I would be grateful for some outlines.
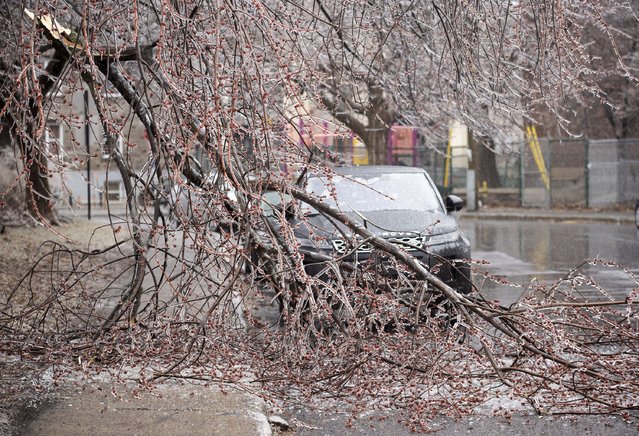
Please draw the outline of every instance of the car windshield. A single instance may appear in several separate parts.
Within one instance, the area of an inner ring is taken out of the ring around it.
[[[390,173],[384,174],[349,176],[342,176],[336,175],[331,178],[332,184],[324,177],[309,177],[306,190],[320,197],[328,204],[344,211],[409,210],[420,211],[441,210],[441,206],[436,193],[423,173]],[[331,193],[334,186],[336,200]]]

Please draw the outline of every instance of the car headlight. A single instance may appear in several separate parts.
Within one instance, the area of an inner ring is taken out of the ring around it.
[[[447,243],[454,242],[459,238],[460,234],[459,230],[455,230],[450,232],[432,235],[427,238],[426,245],[429,246],[438,245]]]

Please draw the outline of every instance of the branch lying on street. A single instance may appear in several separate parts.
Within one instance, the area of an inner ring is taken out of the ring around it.
[[[322,100],[335,117],[385,146],[389,127],[400,118],[420,125],[424,135],[445,135],[451,116],[488,126],[502,110],[508,117],[533,118],[530,101],[552,106],[559,87],[587,88],[591,71],[582,65],[571,21],[559,31],[511,2],[476,3],[465,10],[421,2],[382,2],[364,5],[346,0],[309,11],[302,2],[239,2],[231,8],[208,4],[103,3],[104,11],[87,4],[82,16],[69,12],[69,22],[81,23],[77,32],[42,10],[30,15],[33,30],[20,35],[12,49],[22,54],[2,82],[2,112],[12,113],[14,134],[48,155],[60,174],[102,154],[104,167],[116,166],[126,194],[121,221],[110,221],[113,238],[104,247],[45,244],[32,267],[20,274],[0,297],[0,339],[3,352],[89,373],[118,369],[118,378],[134,377],[143,385],[170,377],[226,383],[252,382],[268,397],[338,407],[336,400],[348,402],[354,410],[399,408],[408,422],[423,425],[436,415],[471,413],[499,398],[524,400],[536,413],[627,413],[639,409],[639,347],[636,288],[625,301],[612,301],[594,280],[576,280],[584,264],[548,288],[536,283],[510,308],[482,298],[480,288],[464,294],[436,276],[438,258],[429,266],[300,186],[307,173],[322,174],[333,181],[332,165],[339,160],[325,142],[331,132],[319,110]],[[73,127],[97,128],[98,153],[90,157],[73,133],[63,150],[70,158],[53,156],[39,128],[44,112]],[[310,227],[300,205],[308,205],[330,221],[348,243],[343,251],[310,252],[296,237],[300,225]],[[66,113],[50,91],[40,96],[39,80],[71,90],[89,88],[97,117],[84,120]],[[546,29],[554,47],[537,66],[533,57],[501,53],[510,44],[533,53],[547,42],[535,38]],[[387,267],[352,260],[365,247]],[[619,266],[593,262],[596,268],[617,268],[636,284],[636,277]],[[570,69],[558,71],[562,55],[576,62]],[[586,302],[579,294],[585,287],[596,296]],[[46,53],[20,52],[28,47],[45,47]],[[344,126],[338,126],[334,141],[343,140]],[[325,58],[334,62],[328,67],[316,68]],[[322,272],[308,274],[309,264]],[[51,61],[41,72],[38,62]]]

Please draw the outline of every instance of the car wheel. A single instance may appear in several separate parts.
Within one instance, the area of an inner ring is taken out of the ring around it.
[[[459,292],[466,295],[471,293],[473,289],[472,284],[472,278],[470,265],[467,263],[462,264],[457,264],[456,268],[454,272],[454,288]]]

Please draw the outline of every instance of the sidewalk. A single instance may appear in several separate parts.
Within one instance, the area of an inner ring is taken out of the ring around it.
[[[585,209],[581,210],[563,209],[516,208],[491,208],[485,207],[474,211],[462,210],[461,214],[462,218],[477,219],[510,220],[540,220],[563,221],[594,221],[614,223],[618,224],[627,223],[635,223],[634,211],[617,211]]]
[[[107,384],[95,386],[67,384],[56,389],[52,398],[27,412],[27,421],[18,433],[38,436],[95,435],[185,435],[211,435],[228,436],[232,435],[265,436],[273,435],[273,431],[267,415],[267,405],[255,395],[230,387],[221,390],[217,387],[197,384],[170,383],[158,385],[153,391],[140,390],[134,397],[133,391],[122,391],[122,386]],[[113,394],[112,389],[117,389],[118,395]]]

